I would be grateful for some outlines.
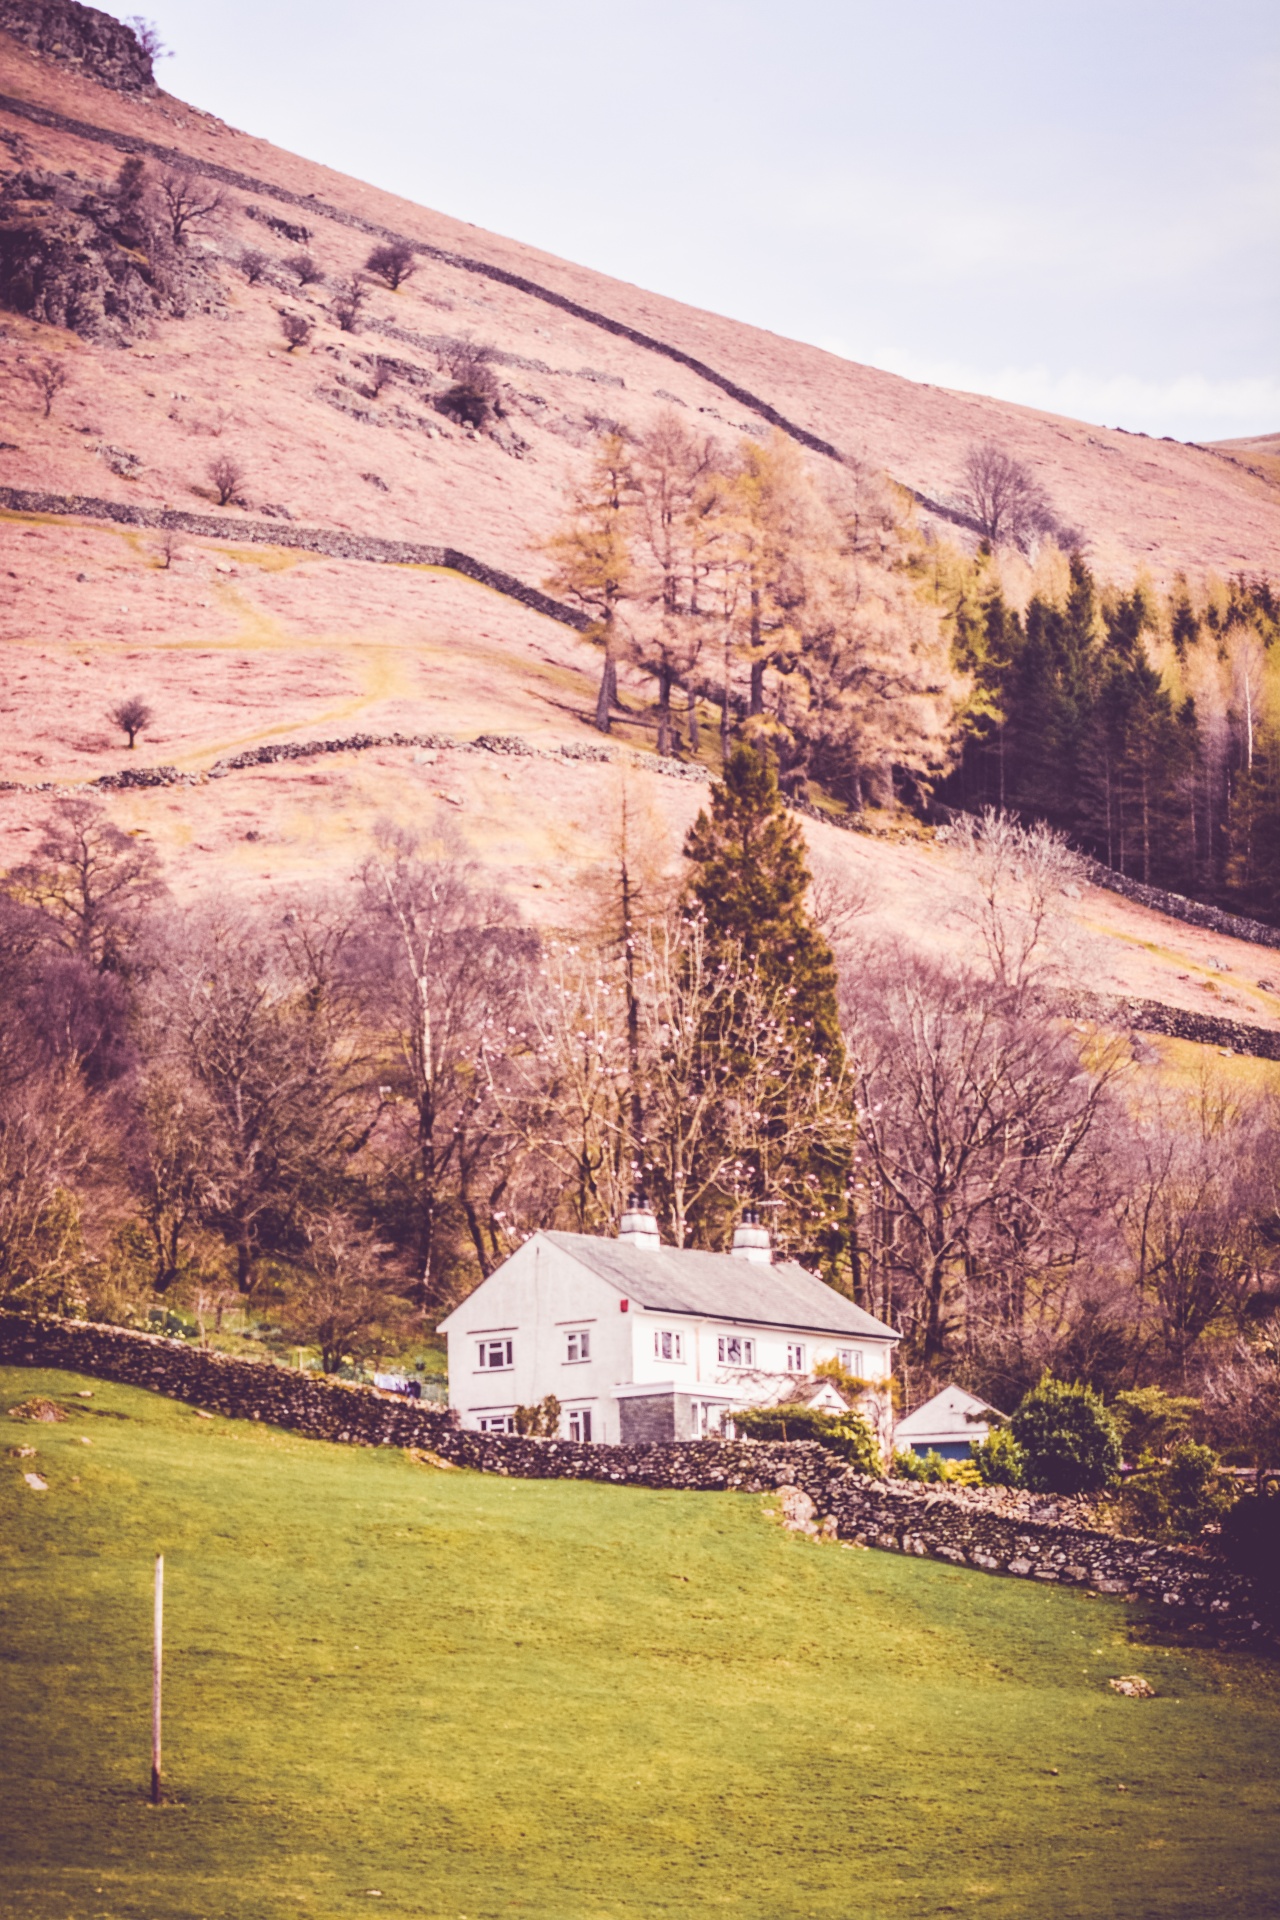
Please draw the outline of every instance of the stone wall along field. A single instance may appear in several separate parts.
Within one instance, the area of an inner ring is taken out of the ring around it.
[[[520,1478],[589,1480],[679,1490],[799,1491],[813,1503],[810,1531],[866,1546],[1157,1603],[1169,1609],[1259,1631],[1249,1587],[1217,1562],[1194,1551],[1099,1532],[1059,1517],[1060,1503],[999,1489],[949,1489],[874,1480],[848,1471],[818,1444],[707,1440],[653,1445],[610,1446],[462,1430],[451,1412],[266,1361],[241,1360],[182,1341],[87,1322],[0,1314],[0,1364],[61,1368],[149,1389],[226,1417],[257,1420],[328,1442],[423,1449],[461,1467]]]

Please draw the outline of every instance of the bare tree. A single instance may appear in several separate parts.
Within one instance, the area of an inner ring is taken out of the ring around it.
[[[441,365],[452,376],[453,386],[434,402],[438,412],[478,431],[485,427],[492,416],[500,411],[500,385],[489,363],[489,350],[470,341],[458,341],[443,349],[440,356]]]
[[[988,808],[979,816],[959,815],[938,833],[938,841],[958,855],[975,891],[960,903],[959,911],[980,937],[993,980],[1003,989],[1020,994],[1042,985],[1048,974],[1070,963],[1070,932],[1062,899],[1088,882],[1088,865],[1060,833],[1041,822],[1025,827],[1011,814]]]
[[[48,418],[59,395],[70,382],[70,372],[62,360],[45,355],[32,360],[20,362],[17,370],[20,376],[30,384],[42,405],[44,417]]]
[[[325,277],[323,267],[309,251],[302,251],[288,258],[286,265],[298,280],[300,285],[305,286],[320,283]]]
[[[130,1130],[126,1149],[142,1224],[151,1249],[153,1291],[162,1295],[188,1277],[192,1265],[190,1239],[209,1209],[212,1200],[216,1144],[211,1111],[198,1083],[184,1074],[176,1062],[152,1066],[145,1078],[139,1125]]]
[[[172,244],[178,248],[185,248],[190,235],[205,232],[223,207],[224,195],[220,188],[209,189],[192,169],[183,167],[172,169],[159,177],[159,191]]]
[[[1024,550],[1038,537],[1057,530],[1057,520],[1047,494],[1029,467],[995,442],[989,440],[971,445],[965,454],[960,502],[991,546],[1010,544]]]
[[[240,254],[238,264],[249,285],[256,285],[261,281],[270,265],[270,256],[263,250],[256,248],[246,248]]]
[[[367,294],[367,288],[357,275],[351,275],[340,283],[331,310],[341,330],[351,333],[358,331],[360,313]]]
[[[218,504],[224,506],[233,502],[246,477],[246,470],[235,456],[225,453],[217,456],[208,464],[207,473],[216,491]]]
[[[394,379],[396,371],[394,362],[382,356],[374,356],[370,363],[368,375],[368,384],[373,397],[378,397],[381,393]]]
[[[153,717],[153,710],[140,695],[135,694],[122,701],[110,711],[109,717],[113,723],[126,733],[129,749],[134,750],[136,735],[148,727]]]
[[[857,1093],[855,1179],[863,1214],[868,1304],[907,1331],[913,1356],[932,1366],[961,1350],[975,1308],[987,1322],[1018,1330],[1036,1298],[1076,1265],[1083,1229],[1097,1231],[1096,1169],[1090,1157],[1120,1061],[1120,1049],[1099,1049],[1089,1065],[1045,1008],[964,970],[952,972],[898,948],[871,948],[845,973],[845,1011]]]
[[[309,1217],[305,1225],[306,1247],[300,1261],[301,1277],[290,1292],[285,1314],[286,1327],[296,1338],[319,1347],[323,1372],[334,1375],[346,1361],[358,1361],[403,1340],[420,1318],[397,1290],[399,1277],[388,1269],[385,1256],[392,1251],[333,1208]]]
[[[180,556],[181,550],[179,535],[172,529],[164,529],[157,545],[158,563],[161,570],[168,570],[172,567],[174,560]]]
[[[366,269],[379,275],[392,290],[396,290],[416,271],[418,262],[415,250],[405,242],[395,242],[373,248],[366,261]]]
[[[310,339],[313,323],[303,315],[290,312],[285,312],[280,315],[281,330],[287,342],[287,350],[290,354]]]
[[[386,1105],[372,1147],[383,1163],[388,1212],[415,1262],[415,1296],[422,1305],[440,1299],[447,1290],[453,1220],[461,1210],[483,1271],[486,1265],[488,1224],[473,1207],[482,1183],[481,1146],[492,1117],[495,1087],[516,1047],[519,1006],[537,942],[516,925],[510,906],[501,896],[484,888],[457,848],[424,849],[413,835],[382,827],[374,854],[361,871],[367,1017],[384,1036],[388,1052]],[[473,1212],[459,1207],[460,1167],[465,1156]]]
[[[154,62],[163,58],[172,57],[171,51],[164,43],[157,25],[140,14],[126,16],[125,23],[131,30],[140,48],[150,61]]]
[[[158,860],[149,843],[124,833],[112,823],[99,803],[81,797],[61,800],[47,820],[32,857],[10,872],[4,885],[15,898],[39,910],[43,925],[57,944],[96,969],[121,969],[164,890]]]

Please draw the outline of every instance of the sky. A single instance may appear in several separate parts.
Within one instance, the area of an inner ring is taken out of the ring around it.
[[[276,143],[426,205],[659,292],[920,380],[999,396],[1107,425],[1200,440],[1280,431],[1280,4],[1267,0],[795,0],[448,0],[154,0],[147,12],[174,53],[156,69],[164,88]]]

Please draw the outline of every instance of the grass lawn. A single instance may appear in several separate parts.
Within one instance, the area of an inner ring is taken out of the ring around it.
[[[526,1482],[418,1467],[396,1452],[343,1448],[194,1413],[146,1393],[66,1374],[0,1370],[0,1411],[41,1392],[74,1410],[66,1425],[0,1420],[0,1809],[0,1912],[6,1920],[278,1920],[356,1914],[593,1919],[724,1914],[762,1920],[858,1920],[952,1913],[1032,1920],[1280,1915],[1280,1671],[1245,1657],[1134,1644],[1122,1604],[782,1534],[755,1497]],[[147,1804],[151,1569],[163,1548],[167,1575],[166,1807]],[[1138,1671],[1159,1689],[1153,1702],[1115,1697],[1107,1677]],[[49,1490],[30,1491],[21,1475],[35,1468]]]

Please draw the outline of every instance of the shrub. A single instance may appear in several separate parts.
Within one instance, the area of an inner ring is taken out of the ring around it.
[[[215,488],[219,504],[224,506],[232,502],[245,477],[245,470],[238,461],[228,454],[221,454],[209,463],[208,475]]]
[[[516,1406],[513,1418],[515,1431],[522,1435],[553,1438],[558,1436],[561,1413],[561,1404],[555,1395],[547,1395],[540,1403],[530,1406]]]
[[[255,285],[262,279],[270,263],[269,255],[260,249],[248,248],[240,253],[238,264],[249,284]]]
[[[1200,1411],[1200,1402],[1192,1397],[1170,1395],[1157,1385],[1117,1393],[1111,1409],[1128,1456],[1135,1459],[1144,1454],[1162,1457],[1167,1454],[1172,1443],[1184,1433],[1194,1415]]]
[[[1124,1522],[1146,1536],[1182,1542],[1197,1538],[1206,1526],[1219,1519],[1232,1504],[1232,1492],[1223,1478],[1221,1460],[1212,1449],[1185,1438],[1176,1443],[1168,1459],[1161,1459],[1148,1451],[1140,1456],[1135,1472],[1126,1483],[1121,1503]]]
[[[305,286],[318,283],[324,279],[324,270],[312,254],[304,251],[290,257],[286,264],[298,279],[300,285]]]
[[[1027,1461],[1024,1449],[1008,1427],[993,1427],[982,1441],[970,1441],[972,1461],[980,1481],[985,1485],[1021,1487],[1025,1484]]]
[[[358,276],[353,275],[340,283],[331,311],[341,330],[351,333],[358,331],[360,312],[368,290]]]
[[[1010,1421],[1010,1431],[1026,1455],[1025,1484],[1034,1491],[1067,1494],[1101,1491],[1117,1480],[1121,1461],[1120,1444],[1115,1423],[1100,1397],[1090,1388],[1079,1383],[1067,1384],[1047,1375],[1024,1398]]]
[[[418,262],[413,248],[404,243],[397,242],[373,248],[366,261],[366,269],[379,275],[392,290],[396,290],[416,269]]]
[[[892,1469],[893,1477],[928,1484],[981,1485],[980,1476],[972,1461],[946,1460],[934,1449],[930,1449],[923,1457],[911,1452],[894,1452]]]
[[[148,726],[153,717],[153,710],[140,695],[134,695],[124,700],[111,710],[109,717],[127,736],[129,749],[134,750],[136,735]]]
[[[304,316],[294,313],[286,312],[281,314],[281,330],[288,344],[287,351],[291,353],[299,346],[305,344],[309,338],[312,330],[312,322]]]
[[[868,1423],[861,1414],[851,1409],[839,1414],[797,1406],[780,1406],[735,1411],[731,1417],[738,1434],[753,1439],[782,1441],[815,1440],[847,1461],[858,1471],[878,1478],[883,1477],[883,1467],[877,1442]]]

